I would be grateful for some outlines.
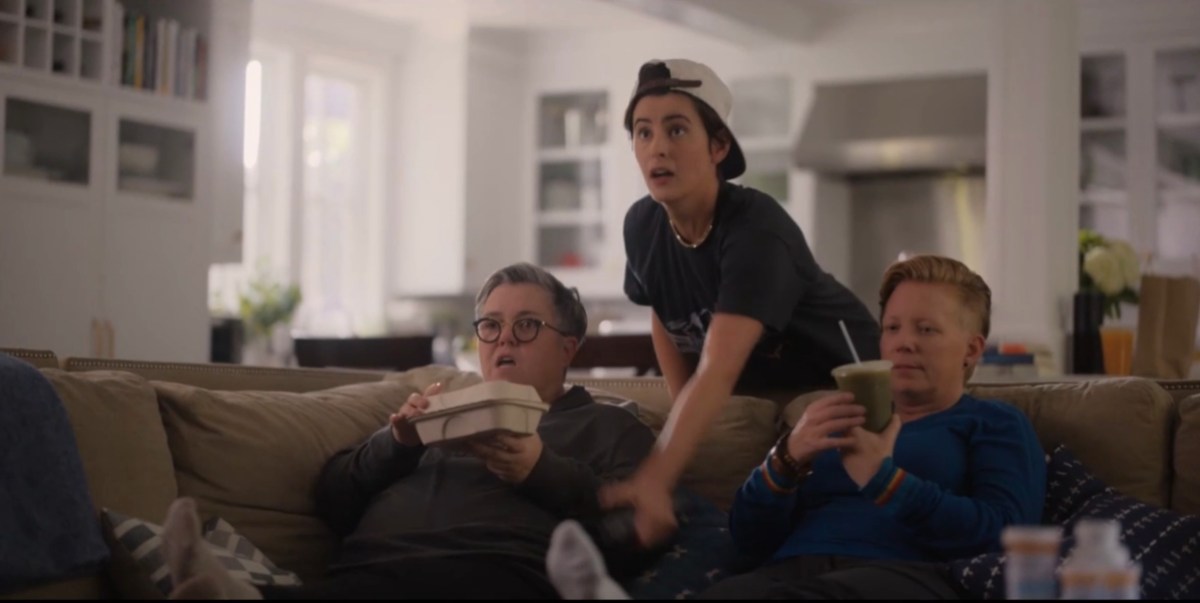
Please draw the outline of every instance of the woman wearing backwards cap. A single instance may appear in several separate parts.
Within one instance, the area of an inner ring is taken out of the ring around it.
[[[627,262],[624,289],[631,302],[652,307],[652,336],[656,355],[674,403],[656,452],[630,480],[605,490],[604,502],[608,507],[633,506],[638,537],[645,545],[657,544],[673,533],[675,522],[670,494],[704,434],[734,392],[770,397],[832,384],[831,368],[854,361],[838,324],[843,320],[862,359],[878,359],[879,326],[863,303],[817,264],[801,230],[776,200],[759,191],[727,182],[745,172],[745,158],[727,122],[732,104],[731,92],[709,67],[687,59],[653,60],[642,65],[624,119],[640,169],[650,194],[634,203],[625,217],[624,234]]]

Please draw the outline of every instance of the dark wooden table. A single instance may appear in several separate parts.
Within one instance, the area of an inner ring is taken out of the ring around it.
[[[433,363],[432,348],[433,336],[415,335],[359,338],[296,338],[294,344],[297,362],[302,367],[331,367],[390,370],[405,370]],[[650,334],[588,335],[572,363],[572,368],[610,368],[633,367],[639,375],[646,375],[654,371],[660,373]]]
[[[653,371],[661,374],[654,351],[651,336],[647,334],[620,334],[618,335],[600,335],[588,336],[578,352],[572,364],[572,368],[623,367],[634,367],[638,375],[646,375]]]
[[[293,341],[297,363],[302,367],[330,367],[389,370],[401,371],[433,363],[432,345],[433,335],[414,335],[410,336],[396,336],[353,338],[298,338]]]

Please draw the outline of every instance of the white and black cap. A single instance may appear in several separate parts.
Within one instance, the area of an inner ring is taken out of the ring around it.
[[[727,156],[718,166],[724,179],[736,178],[745,172],[746,164],[744,155],[728,124],[733,101],[731,91],[712,69],[703,64],[685,59],[650,60],[641,66],[636,83],[625,113],[624,124],[626,129],[632,131],[633,110],[638,101],[647,94],[674,91],[685,93],[701,101],[711,108],[730,131],[731,147]]]

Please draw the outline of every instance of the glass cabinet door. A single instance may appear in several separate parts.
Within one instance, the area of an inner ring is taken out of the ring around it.
[[[746,158],[746,173],[737,180],[742,184],[766,193],[782,204],[788,204],[790,194],[789,177],[791,170],[793,137],[791,132],[792,96],[792,82],[787,76],[763,76],[732,80],[731,89],[734,99],[730,124],[737,136]]]
[[[604,146],[607,142],[608,103],[607,92],[583,92],[577,93],[543,95],[538,102],[538,150],[535,249],[536,260],[541,266],[565,268],[591,268],[599,265],[604,252],[605,236],[603,204]]]
[[[1158,234],[1156,256],[1162,263],[1177,264],[1181,270],[1194,271],[1200,263],[1200,47],[1157,52],[1155,94],[1157,145]]]
[[[539,104],[539,148],[544,149],[590,147],[603,146],[607,141],[607,94],[602,92],[590,92],[588,93],[547,95],[542,97]]]
[[[194,195],[195,133],[187,130],[124,118],[119,121],[118,136],[117,187],[119,191],[189,201]]]
[[[86,111],[17,96],[8,96],[4,102],[4,175],[26,179],[87,186],[90,182],[91,172],[90,162],[92,115]]]
[[[1081,67],[1080,225],[1106,236],[1128,241],[1131,237],[1130,209],[1127,191],[1128,171],[1126,123],[1126,59],[1123,54],[1083,57]]]

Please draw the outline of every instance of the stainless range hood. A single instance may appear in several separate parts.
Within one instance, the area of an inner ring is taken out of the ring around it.
[[[812,106],[794,150],[794,162],[799,167],[827,173],[850,175],[863,174],[959,171],[974,171],[984,167],[986,156],[987,86],[986,75],[964,75],[865,83],[817,85]]]

